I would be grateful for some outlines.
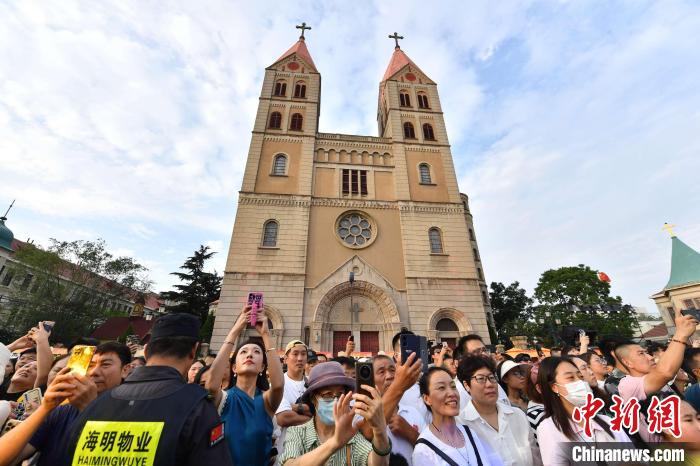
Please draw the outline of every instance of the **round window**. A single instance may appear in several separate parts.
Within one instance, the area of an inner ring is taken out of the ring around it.
[[[336,222],[336,234],[345,246],[356,248],[360,248],[368,246],[376,238],[376,227],[370,217],[363,212],[347,212],[340,216]]]

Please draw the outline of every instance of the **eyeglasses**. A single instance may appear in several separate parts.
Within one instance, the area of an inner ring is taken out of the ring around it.
[[[327,402],[331,401],[335,399],[339,399],[345,392],[323,392],[318,395],[318,397],[323,400]]]
[[[482,348],[475,349],[475,350],[470,353],[474,355],[486,354],[490,354],[490,350],[489,349],[485,347],[480,347]]]
[[[485,384],[487,380],[491,383],[493,384],[497,383],[497,378],[493,375],[486,376],[482,375],[479,375],[471,377],[471,380],[475,380],[478,384],[483,385]]]
[[[508,372],[508,374],[512,374],[519,377],[524,377],[526,376],[526,372],[524,370],[516,368],[517,369],[512,369],[512,370]]]

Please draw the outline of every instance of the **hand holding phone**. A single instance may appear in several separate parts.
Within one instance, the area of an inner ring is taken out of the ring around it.
[[[370,360],[356,363],[356,393],[362,394],[367,396],[371,398],[373,396],[365,389],[361,388],[363,384],[375,387],[374,380],[373,368],[373,364]]]
[[[264,305],[263,296],[263,292],[250,292],[248,296],[248,300],[247,304],[251,307],[250,318],[249,322],[254,328],[257,323],[258,319],[258,312],[263,309]]]

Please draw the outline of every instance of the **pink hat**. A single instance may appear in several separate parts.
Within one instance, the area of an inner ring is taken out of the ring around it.
[[[301,397],[306,398],[319,389],[336,385],[341,385],[353,390],[355,386],[355,380],[346,376],[343,368],[340,363],[333,361],[323,362],[313,367],[309,375],[307,389]]]

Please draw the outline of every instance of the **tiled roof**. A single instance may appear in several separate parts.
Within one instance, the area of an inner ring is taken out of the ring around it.
[[[108,319],[105,323],[99,326],[90,336],[100,340],[116,340],[126,332],[130,325],[137,336],[142,340],[150,331],[156,319],[147,320],[142,317],[113,317]]]
[[[296,54],[303,60],[311,66],[313,70],[317,72],[317,70],[313,61],[303,38],[300,38],[293,46],[282,55],[279,59],[274,62],[277,63],[290,56]]]
[[[650,338],[663,337],[668,336],[668,330],[665,324],[662,323],[655,326],[648,331],[643,334],[641,338]]]
[[[427,76],[401,49],[397,47],[395,49],[385,73],[382,79],[382,83],[392,77],[406,65],[410,65],[422,74]]]
[[[675,236],[672,239],[672,255],[671,272],[669,280],[664,289],[700,282],[700,254]]]

